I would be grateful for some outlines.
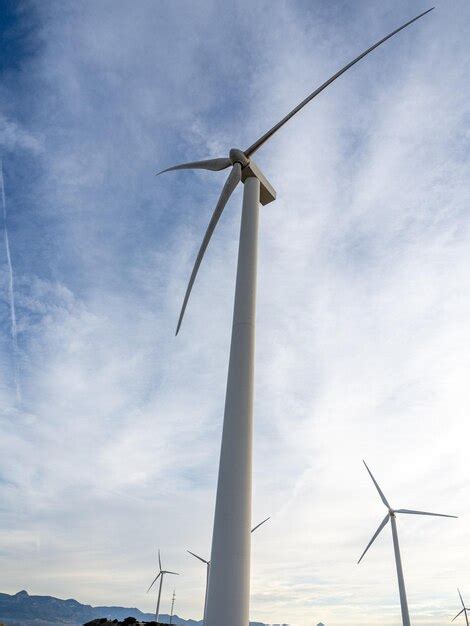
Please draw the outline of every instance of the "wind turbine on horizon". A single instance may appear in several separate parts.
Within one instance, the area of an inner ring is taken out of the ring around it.
[[[155,578],[152,582],[147,591],[147,594],[159,577],[160,581],[156,609],[156,621],[158,625],[160,603],[161,597],[162,588],[163,580],[165,574],[175,575],[179,575],[178,573],[162,569],[160,550],[158,550],[158,554],[159,572]]]
[[[210,240],[229,198],[240,182],[244,182],[244,188],[230,353],[213,531],[211,553],[211,574],[207,591],[206,626],[219,626],[220,615],[225,615],[225,626],[247,626],[249,621],[252,467],[253,397],[257,255],[259,204],[265,205],[275,200],[276,192],[251,157],[298,112],[338,78],[380,45],[431,11],[430,9],[410,20],[378,41],[342,68],[316,89],[275,125],[245,150],[231,149],[226,157],[186,163],[164,169],[158,173],[186,169],[202,169],[217,171],[231,168],[201,243],[185,294],[176,329],[178,334],[197,273]]]
[[[203,616],[203,625],[205,621],[207,598],[207,594],[209,581],[210,567],[210,560],[207,560],[199,556],[193,552],[187,549],[187,552],[206,565],[206,584],[204,605]],[[271,518],[268,517],[251,529],[251,535],[255,531],[266,522]]]
[[[470,610],[470,609],[466,608],[465,604],[462,597],[461,593],[459,589],[457,589],[460,599],[463,609],[450,621],[452,622],[456,620],[462,613],[464,613],[466,621],[466,626],[469,626],[468,613],[466,612]]]
[[[390,520],[391,525],[397,573],[399,591],[403,626],[410,626],[410,620],[404,578],[400,552],[396,522],[396,514],[406,514],[443,517],[450,518],[457,518],[457,516],[425,512],[406,509],[393,509],[386,498],[366,463],[363,461],[366,468],[376,488],[383,503],[388,510],[386,515],[361,556],[357,564],[359,564],[375,540]]]

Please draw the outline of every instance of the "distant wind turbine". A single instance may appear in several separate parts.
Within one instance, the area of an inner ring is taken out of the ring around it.
[[[188,550],[187,552],[206,565],[206,581],[205,596],[203,618],[203,624],[205,620],[207,599],[207,594],[209,581],[210,567],[210,560],[207,560]],[[271,518],[268,517],[251,529],[251,535],[255,531],[266,522]]]
[[[230,170],[199,248],[184,297],[176,329],[178,334],[194,282],[209,242],[230,197],[240,182],[244,182],[244,189],[230,354],[226,393],[211,553],[212,571],[208,587],[206,618],[207,626],[219,626],[220,615],[225,615],[225,626],[245,626],[249,622],[251,500],[252,480],[253,386],[254,372],[255,314],[259,204],[265,205],[274,200],[276,193],[252,159],[253,155],[296,114],[338,78],[383,43],[433,9],[429,9],[401,26],[371,46],[333,75],[245,150],[231,149],[226,157],[186,163],[164,169],[159,173],[185,169],[204,169],[212,171]]]
[[[156,609],[156,622],[158,623],[159,616],[159,612],[161,596],[163,580],[165,574],[178,575],[180,574],[174,572],[162,569],[160,550],[158,550],[158,554],[159,572],[155,578],[152,582],[147,591],[148,593],[156,581],[160,578],[159,588]]]
[[[410,621],[402,565],[399,546],[396,522],[396,514],[406,514],[455,518],[456,516],[404,509],[393,509],[386,498],[367,465],[364,460],[363,462],[376,488],[383,503],[388,510],[386,515],[361,556],[358,562],[359,564],[374,541],[390,520],[391,524],[395,557],[398,581],[403,626],[410,626]]]
[[[463,609],[451,620],[452,622],[456,620],[462,613],[464,613],[466,621],[466,625],[469,626],[468,613],[467,613],[470,609],[466,608],[466,607],[459,589],[457,589],[460,599]]]

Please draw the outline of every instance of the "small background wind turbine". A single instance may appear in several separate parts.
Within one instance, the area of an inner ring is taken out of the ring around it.
[[[390,520],[391,524],[397,573],[403,626],[410,626],[410,622],[406,592],[397,532],[396,519],[396,514],[406,514],[443,517],[450,518],[456,518],[456,516],[425,512],[406,509],[393,509],[386,498],[367,465],[364,460],[363,462],[376,488],[383,503],[388,510],[386,515],[361,556],[358,562],[359,564],[372,544]]]
[[[231,149],[226,157],[182,164],[167,168],[160,173],[172,170],[203,169],[214,171],[230,170],[208,225],[195,260],[183,301],[176,329],[178,333],[197,274],[209,242],[230,197],[240,182],[244,182],[244,187],[229,364],[226,393],[211,552],[212,572],[207,593],[206,626],[220,626],[220,616],[224,615],[225,626],[246,626],[249,620],[250,574],[251,546],[250,535],[251,521],[254,364],[259,204],[266,205],[276,198],[275,191],[253,160],[253,155],[302,109],[337,79],[379,46],[433,9],[429,9],[404,24],[378,41],[342,68],[311,93],[290,112],[245,150]]]
[[[163,580],[165,574],[175,575],[179,575],[178,573],[162,569],[160,550],[158,550],[158,554],[159,572],[155,578],[152,582],[147,591],[148,593],[157,580],[160,578],[157,603],[156,608],[156,622],[158,623],[159,616],[159,612],[161,596]]]
[[[206,565],[206,578],[205,599],[204,604],[203,621],[204,624],[205,619],[207,600],[207,594],[209,581],[210,567],[210,561],[205,559],[201,557],[189,550],[187,552]],[[266,522],[270,519],[270,516],[258,524],[251,529],[251,535],[255,531]]]
[[[459,589],[457,589],[460,599],[463,608],[462,609],[451,621],[455,621],[462,613],[464,613],[466,621],[466,625],[469,626],[468,613],[467,613],[469,609],[467,608],[466,607]]]

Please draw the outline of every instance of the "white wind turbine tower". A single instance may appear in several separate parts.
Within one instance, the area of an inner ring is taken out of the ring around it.
[[[460,599],[463,608],[462,609],[451,621],[455,621],[462,613],[464,613],[466,621],[466,626],[469,626],[468,613],[467,613],[470,609],[466,608],[466,607],[459,589],[457,589]]]
[[[152,582],[147,591],[147,594],[159,577],[160,579],[156,609],[156,622],[158,623],[159,616],[159,612],[161,596],[163,580],[165,574],[176,575],[180,575],[174,572],[162,569],[160,550],[158,550],[158,554],[159,572],[155,578]]]
[[[200,246],[185,295],[176,330],[178,333],[199,267],[214,230],[231,195],[240,182],[244,182],[244,189],[230,354],[215,510],[211,553],[212,573],[208,587],[206,613],[206,626],[220,626],[220,616],[224,615],[225,626],[248,626],[250,579],[250,543],[252,476],[252,430],[257,252],[259,204],[265,205],[275,199],[275,191],[252,159],[254,153],[298,112],[346,71],[384,42],[433,9],[429,9],[401,26],[366,50],[336,73],[309,95],[279,122],[245,150],[231,149],[228,157],[176,165],[160,172],[183,169],[205,169],[215,171],[231,168]]]
[[[410,626],[410,622],[406,592],[397,531],[396,520],[396,514],[406,514],[455,518],[457,516],[440,514],[404,509],[393,509],[386,498],[364,460],[363,462],[376,488],[383,503],[388,510],[386,515],[361,556],[358,562],[359,564],[374,541],[390,520],[391,525],[399,590],[403,626]]]
[[[203,617],[203,623],[205,623],[206,610],[207,600],[207,594],[209,582],[210,568],[210,561],[205,559],[201,557],[189,550],[187,552],[206,565],[206,582],[205,595]],[[251,529],[251,535],[255,531],[266,522],[271,518],[268,517]]]

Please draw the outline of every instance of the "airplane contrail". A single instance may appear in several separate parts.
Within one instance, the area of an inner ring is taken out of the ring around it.
[[[7,220],[7,212],[5,190],[3,170],[3,160],[0,159],[0,180],[3,215],[4,234],[5,248],[9,275],[8,288],[10,311],[11,335],[13,347],[14,367],[14,378],[17,402],[21,402],[21,390],[19,376],[19,364],[18,360],[19,352],[18,347],[17,332],[16,309],[15,304],[14,281],[13,269],[10,250]]]

